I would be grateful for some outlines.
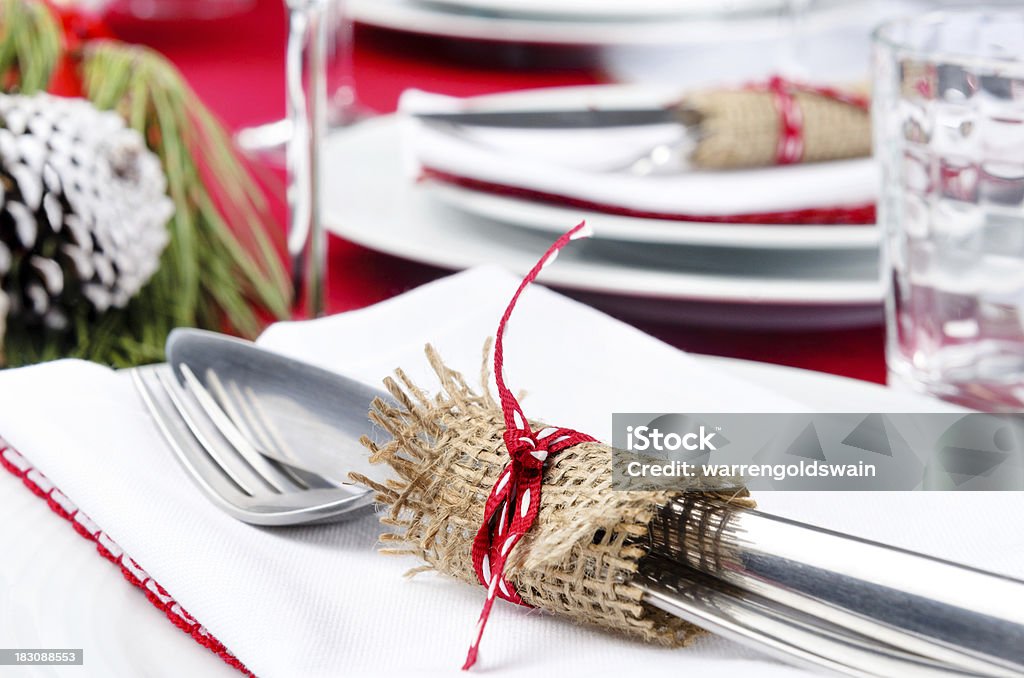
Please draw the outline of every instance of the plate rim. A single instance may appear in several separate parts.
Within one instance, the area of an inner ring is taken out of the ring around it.
[[[408,0],[350,0],[349,14],[355,22],[378,27],[423,35],[462,39],[474,39],[494,42],[545,45],[606,46],[619,45],[669,45],[684,41],[692,43],[721,42],[722,36],[706,29],[722,20],[702,17],[655,21],[649,19],[602,21],[565,20],[559,21],[536,19],[483,16],[445,12],[426,6],[417,6]],[[735,27],[728,39],[760,39],[777,34],[777,23],[769,12],[763,16],[744,17],[745,26]],[[826,8],[820,9],[812,19],[817,24],[829,25],[847,20],[853,8],[838,2]]]
[[[611,214],[594,211],[580,210],[520,198],[489,193],[441,181],[427,181],[426,185],[437,199],[459,210],[517,227],[554,234],[560,232],[551,225],[571,213],[597,224],[594,237],[603,240],[652,244],[708,246],[742,249],[802,250],[873,250],[880,245],[880,232],[877,225],[785,225],[667,220]],[[521,208],[523,212],[519,219],[513,219],[512,210]]]

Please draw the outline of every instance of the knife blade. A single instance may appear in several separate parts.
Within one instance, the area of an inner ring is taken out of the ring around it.
[[[677,123],[686,126],[698,125],[703,117],[698,111],[682,107],[656,107],[652,108],[606,108],[533,110],[511,111],[471,111],[436,113],[413,113],[414,117],[421,121],[469,126],[501,128],[544,129],[565,129],[608,128]]]

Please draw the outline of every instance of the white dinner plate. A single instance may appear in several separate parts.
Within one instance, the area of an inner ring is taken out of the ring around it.
[[[83,667],[20,667],[9,672],[20,678],[143,676],[154,678],[186,676],[194,678],[229,678],[241,675],[173,625],[137,589],[126,582],[119,569],[97,554],[94,544],[77,535],[69,523],[52,512],[45,502],[28,491],[16,478],[0,468],[0,515],[16,518],[0,520],[0,575],[0,637],[5,647],[85,649]],[[932,399],[892,390],[878,385],[815,372],[731,359],[700,357],[719,368],[799,402],[807,402],[809,411],[864,412],[916,412],[942,411],[950,406]]]
[[[587,19],[572,16],[555,20],[542,16],[528,17],[470,11],[459,11],[438,4],[409,0],[350,0],[349,13],[356,22],[383,28],[451,38],[534,44],[589,45],[651,45],[712,44],[727,41],[764,40],[790,30],[788,19],[777,12],[755,12],[729,18],[691,17],[653,20],[649,18]],[[862,11],[858,4],[841,1],[818,3],[803,19],[804,30],[813,31],[825,26],[847,23]]]
[[[877,226],[744,224],[681,221],[633,217],[575,209],[470,189],[444,182],[430,182],[431,191],[440,200],[460,210],[492,220],[554,234],[562,231],[561,225],[575,218],[584,218],[596,228],[595,238],[658,244],[691,245],[761,249],[863,249],[876,250],[879,243],[879,234]]]
[[[544,270],[541,280],[618,314],[674,322],[698,322],[726,325],[796,328],[856,326],[880,321],[881,283],[873,269],[877,262],[869,251],[807,253],[778,251],[651,248],[629,243],[611,243],[593,240],[575,244],[561,253],[558,264]],[[393,116],[384,116],[332,134],[325,143],[324,218],[328,228],[337,235],[378,251],[450,269],[462,269],[481,264],[498,264],[521,275],[530,269],[552,241],[550,235],[518,228],[466,214],[432,198],[429,189],[410,180],[403,167],[399,123]],[[565,231],[583,218],[583,212],[558,226]]]

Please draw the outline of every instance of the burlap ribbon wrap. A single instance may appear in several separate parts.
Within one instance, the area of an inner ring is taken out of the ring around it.
[[[780,106],[780,94],[754,89],[696,92],[686,98],[686,106],[701,113],[700,140],[690,158],[694,166],[704,169],[728,169],[786,164],[780,157],[780,132],[788,126]],[[869,156],[871,152],[871,124],[866,101],[853,92],[847,100],[838,92],[803,89],[799,86],[781,82],[775,88],[785,91],[791,107],[789,114],[791,129],[799,144],[791,161],[808,162],[830,161]]]
[[[374,402],[369,418],[389,433],[392,440],[382,444],[363,438],[374,463],[387,463],[398,477],[384,485],[355,474],[353,479],[373,489],[385,509],[380,521],[393,530],[381,537],[384,553],[417,556],[425,563],[408,574],[434,570],[479,586],[472,563],[472,543],[481,523],[486,497],[510,460],[503,441],[505,426],[502,411],[489,392],[486,356],[481,392],[474,392],[460,374],[448,368],[429,345],[425,353],[440,381],[440,391],[432,396],[416,386],[400,368],[384,384],[396,403]],[[550,458],[544,472],[542,501],[534,527],[513,550],[504,573],[526,603],[574,620],[668,646],[686,646],[702,629],[645,604],[639,589],[629,584],[647,552],[648,526],[658,508],[675,495],[668,492],[627,492],[611,490],[611,448],[598,442],[580,443]],[[753,505],[750,500],[730,494],[728,499],[741,505]],[[530,422],[539,430],[545,424]]]

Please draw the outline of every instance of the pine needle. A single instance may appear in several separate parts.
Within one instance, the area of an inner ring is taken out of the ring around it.
[[[55,17],[42,3],[19,0],[0,0],[0,86],[7,90],[29,93],[46,89],[61,54],[61,29]]]

